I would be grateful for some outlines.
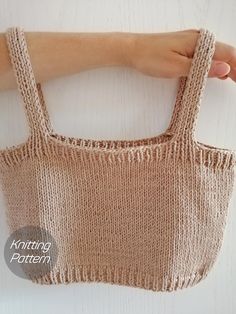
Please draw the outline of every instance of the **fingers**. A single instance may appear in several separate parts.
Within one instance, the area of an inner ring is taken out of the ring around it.
[[[214,60],[218,60],[223,61],[231,65],[232,69],[234,67],[236,67],[236,48],[230,45],[220,42],[216,42],[215,51],[213,58]]]
[[[225,62],[217,61],[213,60],[209,71],[209,77],[216,77],[220,78],[224,77],[227,78],[226,75],[228,75],[231,70],[231,68],[229,64]]]
[[[230,76],[227,75],[223,77],[219,77],[219,79],[224,80],[228,78]]]
[[[222,61],[226,63],[230,66],[230,71],[225,78],[224,77],[220,79],[226,79],[228,77],[232,79],[232,80],[236,82],[236,48],[230,45],[220,42],[216,42],[216,47],[215,52],[213,58],[214,60],[218,60]]]
[[[208,77],[214,77],[222,79],[226,79],[229,77],[231,70],[231,68],[229,64],[225,62],[213,60],[208,74]],[[177,65],[175,71],[178,72],[178,76],[188,76],[192,62],[192,59],[184,56],[179,56],[179,59],[177,63],[176,62]]]
[[[215,50],[211,67],[209,73],[208,77],[214,77],[218,78],[222,80],[229,78],[236,82],[236,47],[230,45],[222,42],[216,42]],[[188,75],[192,60],[192,54],[188,54],[186,55],[179,55],[178,58],[179,59],[177,67],[179,71],[179,75],[187,76]],[[193,31],[191,30],[185,30],[186,33]],[[193,32],[191,36],[193,37]],[[195,32],[199,30],[195,30]]]

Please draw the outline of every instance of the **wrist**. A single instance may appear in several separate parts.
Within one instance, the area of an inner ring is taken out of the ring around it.
[[[110,34],[109,43],[111,48],[110,53],[111,60],[110,61],[110,65],[126,66],[131,67],[132,65],[132,54],[135,37],[135,33],[123,32],[113,32],[111,33]]]

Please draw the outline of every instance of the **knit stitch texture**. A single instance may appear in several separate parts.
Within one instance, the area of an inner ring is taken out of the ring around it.
[[[10,56],[19,91],[22,97],[30,132],[29,136],[25,143],[5,148],[0,151],[0,177],[6,203],[9,228],[11,232],[27,225],[39,226],[49,231],[57,242],[59,254],[55,267],[46,275],[32,279],[34,283],[49,284],[80,282],[100,282],[140,288],[156,291],[170,291],[193,286],[206,277],[213,266],[221,248],[229,205],[233,190],[236,160],[236,152],[228,149],[218,148],[198,142],[195,138],[196,123],[202,97],[215,48],[215,35],[206,29],[200,28],[189,75],[180,79],[173,115],[166,131],[155,137],[132,140],[97,140],[76,138],[61,135],[54,131],[45,105],[41,83],[36,82],[31,62],[24,30],[20,27],[11,27],[6,30],[6,38]]]

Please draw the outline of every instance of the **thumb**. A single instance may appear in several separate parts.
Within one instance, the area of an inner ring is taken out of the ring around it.
[[[213,59],[209,72],[209,77],[223,77],[229,73],[231,68],[230,69],[230,65],[225,62],[221,61],[214,61]]]
[[[229,73],[231,69],[229,64],[225,62],[212,60],[211,66],[208,75],[210,77],[218,77],[223,78]],[[192,59],[184,56],[178,56],[178,74],[180,75],[187,76],[189,72],[192,63]]]

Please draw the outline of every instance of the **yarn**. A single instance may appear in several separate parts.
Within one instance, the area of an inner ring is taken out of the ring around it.
[[[59,252],[57,263],[46,276],[31,278],[33,282],[43,284],[66,284],[74,282],[100,282],[140,288],[156,291],[171,291],[193,286],[205,278],[213,267],[222,244],[227,215],[234,184],[236,157],[235,151],[215,147],[198,142],[195,138],[196,121],[199,113],[200,105],[215,48],[215,35],[206,29],[200,29],[189,74],[185,77],[181,77],[171,121],[166,131],[155,137],[132,140],[98,140],[69,137],[58,134],[53,130],[44,100],[41,83],[36,83],[24,32],[21,27],[11,27],[5,32],[10,56],[19,91],[22,97],[30,131],[30,135],[25,143],[6,148],[0,151],[0,177],[7,208],[6,212],[10,231],[29,225],[39,226],[51,232],[58,246]]]

